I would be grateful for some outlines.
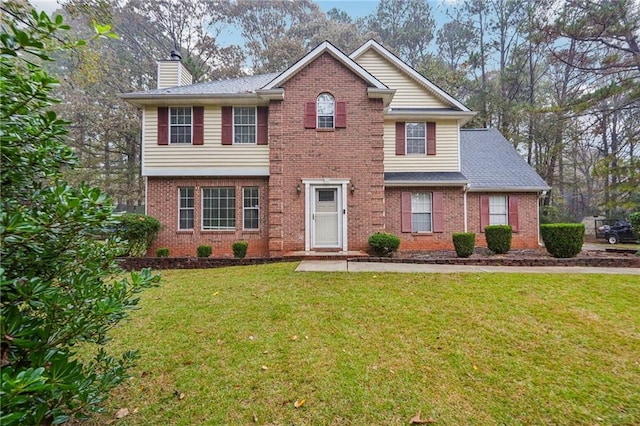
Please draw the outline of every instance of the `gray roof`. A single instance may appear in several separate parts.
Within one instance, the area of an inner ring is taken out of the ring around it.
[[[461,172],[388,172],[384,174],[385,184],[422,183],[426,185],[443,185],[450,184],[463,185],[469,182],[467,179]]]
[[[181,86],[137,92],[127,93],[124,97],[131,97],[152,95],[204,95],[227,94],[252,93],[264,86],[281,73],[270,73],[257,75],[240,77],[236,78],[191,84],[192,85]]]
[[[518,153],[510,142],[496,129],[461,129],[460,133],[461,143],[461,170],[463,174],[471,182],[471,190],[482,190],[539,191],[550,189],[544,180],[527,163]]]

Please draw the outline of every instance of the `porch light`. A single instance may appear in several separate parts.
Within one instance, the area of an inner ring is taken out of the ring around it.
[[[297,184],[296,187],[296,191],[298,195],[300,195],[302,190],[300,184]]]
[[[356,189],[353,183],[351,183],[350,186],[350,191],[353,196],[353,192],[354,193]]]

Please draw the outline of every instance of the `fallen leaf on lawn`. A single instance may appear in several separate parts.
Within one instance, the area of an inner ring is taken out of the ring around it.
[[[248,337],[250,341],[251,340],[254,340],[256,338],[252,335]]]
[[[268,354],[269,352],[270,351],[267,350],[263,351],[263,354]]]
[[[185,395],[185,394],[181,392],[182,391],[176,389],[173,394],[174,394],[175,397],[180,400],[184,399]]]
[[[268,367],[264,365],[261,367],[263,371],[269,370],[268,369]]]
[[[477,364],[476,366],[474,363],[473,368],[474,370],[478,370]]]
[[[217,291],[213,293],[212,296],[217,296],[215,295],[219,294],[219,291]]]
[[[254,423],[258,423],[258,418],[256,414],[254,412],[253,415],[253,421]]]
[[[224,344],[224,340],[218,339],[217,342],[218,345],[220,345]]]
[[[296,335],[294,335],[290,337],[290,340],[294,341],[298,339],[298,336]]]
[[[137,414],[139,412],[139,408],[135,408],[133,411],[133,414]]]
[[[299,399],[301,400],[296,400],[294,404],[294,407],[297,409],[301,407],[305,404],[306,400],[304,399]]]
[[[424,419],[421,418],[421,412],[420,410],[417,414],[410,419],[409,424],[429,424],[436,423],[436,420],[432,418]]]
[[[125,417],[129,415],[129,410],[126,408],[121,408],[116,412],[115,417],[116,419],[120,419]]]

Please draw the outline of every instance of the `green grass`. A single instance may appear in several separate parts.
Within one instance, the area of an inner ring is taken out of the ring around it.
[[[640,424],[640,277],[627,275],[451,274],[294,273],[295,263],[279,264],[218,269],[163,272],[163,286],[144,292],[140,310],[114,333],[113,345],[119,350],[140,348],[141,358],[129,381],[113,393],[105,416],[94,418],[91,423],[102,424],[110,420],[118,408],[125,407],[132,413],[118,422],[129,425],[173,424],[366,425],[405,425],[418,411],[444,425],[543,424]],[[306,399],[302,408],[294,408],[295,400]]]

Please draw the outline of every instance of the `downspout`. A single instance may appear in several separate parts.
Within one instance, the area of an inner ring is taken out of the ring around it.
[[[546,195],[548,191],[544,190],[540,193],[538,200],[537,207],[537,221],[538,225],[537,226],[538,240],[538,244],[539,246],[543,246],[540,229],[540,205],[541,201]]]
[[[464,226],[464,233],[468,232],[468,224],[467,199],[467,193],[471,186],[471,185],[472,184],[468,183],[464,185],[463,190],[463,204]]]

